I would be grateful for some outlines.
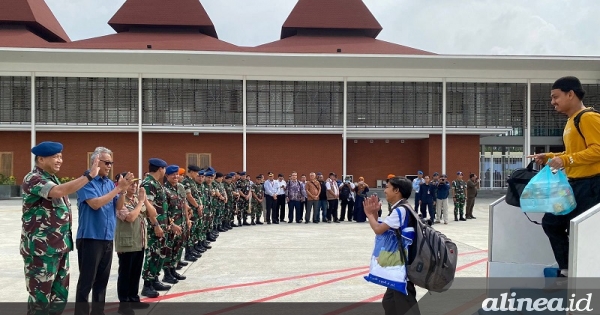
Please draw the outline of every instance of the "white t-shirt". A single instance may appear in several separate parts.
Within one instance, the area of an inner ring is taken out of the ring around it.
[[[398,202],[392,206],[393,212],[384,219],[384,223],[388,225],[391,228],[395,229],[399,229],[401,225],[400,224],[401,222],[398,215],[398,211],[394,210],[397,208],[399,209],[402,216],[402,222],[404,222],[407,218],[407,213],[405,208],[400,206],[399,207],[399,202]]]

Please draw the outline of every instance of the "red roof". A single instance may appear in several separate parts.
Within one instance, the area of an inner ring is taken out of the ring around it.
[[[122,32],[130,30],[137,27],[166,27],[191,28],[199,30],[202,33],[213,37],[218,38],[216,31],[212,22],[199,0],[127,0],[111,19],[108,23],[116,32]]]
[[[70,42],[69,38],[47,5],[44,0],[0,0],[0,25],[4,24],[23,25],[27,26],[28,30],[47,42]],[[15,39],[15,43],[24,41],[27,39]],[[32,39],[32,45],[38,39]],[[28,34],[24,36],[30,37]]]
[[[362,0],[299,0],[283,25],[281,35],[281,39],[296,35],[300,29],[321,29],[351,30],[358,34],[375,38],[381,31],[382,27],[363,2]]]
[[[125,32],[72,42],[64,45],[66,48],[87,49],[126,49],[141,50],[145,49],[162,50],[179,50],[202,51],[241,51],[239,47],[204,34],[195,31],[191,31],[150,29]]]
[[[372,38],[364,36],[315,35],[297,35],[253,48],[249,48],[248,51],[259,52],[301,53],[333,53],[360,54],[396,54],[419,55],[433,55],[433,53]]]

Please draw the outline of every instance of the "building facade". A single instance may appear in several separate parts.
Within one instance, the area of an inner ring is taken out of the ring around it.
[[[320,171],[364,177],[369,185],[376,186],[389,174],[412,175],[422,169],[425,173],[442,172],[453,178],[457,171],[481,174],[484,187],[504,188],[506,176],[526,162],[523,157],[533,152],[562,150],[561,134],[566,118],[556,113],[550,103],[550,84],[560,76],[575,75],[586,85],[586,105],[594,105],[600,96],[600,58],[481,56],[454,56],[438,55],[376,40],[379,27],[370,20],[360,25],[332,25],[331,18],[297,19],[303,13],[336,9],[314,7],[320,2],[300,0],[282,28],[282,40],[256,47],[238,47],[218,40],[208,17],[177,26],[160,16],[135,16],[135,7],[140,1],[128,0],[111,20],[117,34],[75,42],[47,35],[41,22],[36,28],[26,23],[0,24],[0,173],[17,177],[19,183],[32,166],[30,146],[45,140],[61,141],[65,146],[63,166],[59,176],[75,177],[88,167],[90,153],[97,146],[105,146],[114,151],[114,172],[131,171],[142,174],[150,157],[161,157],[171,164],[211,166],[222,172],[245,170],[252,175],[269,172],[288,174],[293,171],[303,174]],[[181,0],[181,8],[161,8],[158,0],[156,12],[171,10],[204,11],[198,1]],[[16,43],[15,31],[44,39],[44,43],[32,42]],[[361,16],[371,15],[361,1],[351,1]]]

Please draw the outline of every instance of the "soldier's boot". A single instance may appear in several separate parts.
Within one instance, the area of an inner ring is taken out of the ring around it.
[[[190,252],[187,247],[186,250],[184,258],[187,261],[193,262],[197,261],[197,260],[196,256],[190,254],[192,253]]]
[[[205,240],[203,246],[208,249],[210,249],[213,247],[208,243],[209,242]]]
[[[202,255],[201,253],[193,249],[193,247],[190,247],[190,252],[189,250],[190,255],[191,255],[196,258],[198,259],[203,256]]]
[[[155,298],[159,296],[159,294],[155,289],[152,282],[148,281],[147,282],[145,279],[143,288],[141,292],[141,295],[151,298]]]
[[[206,238],[207,241],[214,242],[216,241],[216,237],[212,234],[211,233],[207,233]]]
[[[218,225],[217,231],[220,232],[225,232],[228,230],[226,230],[221,226],[223,225]]]
[[[237,226],[233,220],[230,222],[230,226],[233,227],[238,227],[238,224]]]
[[[185,280],[186,278],[187,277],[180,274],[178,274],[174,268],[171,268],[170,271],[171,271],[171,275],[178,280]]]
[[[460,215],[460,219],[458,220],[462,221],[466,221],[466,220],[462,214]]]
[[[203,246],[201,241],[198,241],[197,244],[195,244],[193,248],[200,253],[202,253],[206,251],[206,248]]]
[[[251,225],[256,225],[254,218],[252,218],[251,221]]]
[[[230,221],[228,220],[226,221],[224,221],[223,225],[226,230],[231,230],[232,228],[230,224]]]
[[[247,218],[248,217],[244,216],[243,221],[243,225],[248,226],[249,226],[252,224],[248,223]]]
[[[456,213],[454,216],[454,221],[460,221],[458,220],[458,216]]]
[[[158,278],[159,277],[156,277],[152,284],[152,287],[157,291],[167,291],[172,288],[171,287],[170,285],[166,285],[159,281]]]
[[[256,224],[259,225],[263,225],[263,222],[260,221],[260,218],[259,218],[256,220]]]
[[[177,264],[177,265],[176,269],[179,270],[181,270],[183,267],[188,265],[188,263],[184,261],[179,261]]]
[[[178,283],[178,281],[171,273],[170,268],[163,268],[164,274],[162,281],[168,283],[174,284]]]

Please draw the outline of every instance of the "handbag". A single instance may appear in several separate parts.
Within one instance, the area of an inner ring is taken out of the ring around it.
[[[507,180],[508,187],[505,198],[505,202],[510,205],[517,207],[521,206],[520,200],[523,191],[532,178],[536,176],[540,172],[533,169],[534,163],[533,159],[526,168],[520,168],[515,170],[510,176]]]

